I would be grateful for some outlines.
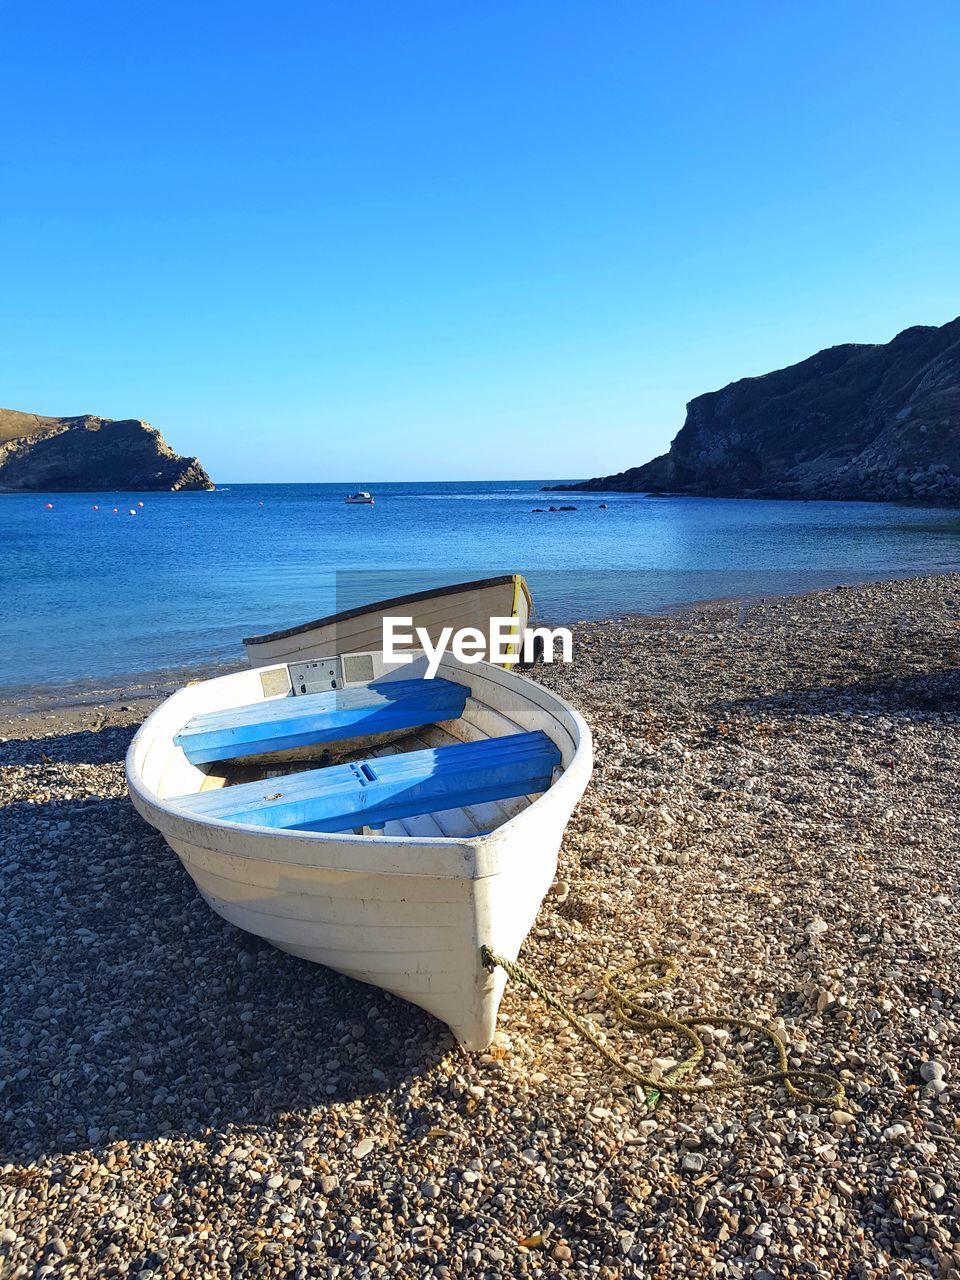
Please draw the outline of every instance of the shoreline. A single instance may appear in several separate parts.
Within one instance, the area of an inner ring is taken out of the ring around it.
[[[649,955],[677,956],[680,974],[654,1001],[663,1011],[715,1010],[770,1025],[794,1066],[839,1075],[847,1094],[840,1106],[812,1108],[769,1088],[668,1098],[655,1111],[542,1004],[509,983],[491,1052],[464,1056],[442,1026],[406,1002],[285,954],[227,924],[209,909],[164,841],[138,817],[126,794],[123,757],[148,701],[34,714],[0,744],[0,870],[7,945],[0,954],[0,1072],[7,1118],[0,1140],[0,1257],[10,1274],[30,1276],[48,1262],[84,1276],[204,1274],[226,1279],[255,1260],[259,1274],[457,1276],[461,1274],[720,1277],[949,1275],[958,1258],[951,1187],[960,1176],[960,1134],[953,1122],[960,1091],[960,870],[951,852],[960,844],[960,574],[579,625],[575,665],[537,668],[533,676],[579,706],[595,733],[595,775],[565,833],[556,880],[521,951],[521,964],[601,1030],[640,1071],[666,1071],[683,1047],[643,1033],[624,1034],[604,993],[604,973]],[[704,1027],[706,1081],[762,1069],[763,1053],[715,1020]]]
[[[955,500],[922,499],[918,497],[896,497],[793,495],[775,492],[752,491],[746,492],[701,492],[677,490],[619,489],[584,488],[572,484],[541,487],[540,493],[576,493],[614,497],[633,497],[655,499],[698,499],[746,502],[783,502],[813,504],[818,503],[842,503],[846,505],[860,504],[872,506],[885,505],[918,509],[955,510],[960,514],[960,504]]]
[[[0,728],[37,716],[55,721],[58,716],[72,717],[89,708],[107,712],[119,710],[125,704],[155,705],[190,681],[208,679],[246,668],[243,654],[239,653],[235,662],[227,660],[146,670],[123,677],[86,677],[75,682],[29,690],[23,686],[0,687]],[[653,611],[622,611],[605,618],[564,620],[541,618],[533,625],[566,626],[575,629],[670,617],[676,619],[733,604],[741,610],[776,601],[802,600],[829,591],[853,591],[866,586],[892,583],[960,580],[960,570],[933,575],[927,574],[865,578],[797,592],[745,592],[677,602]]]
[[[32,729],[46,724],[52,733],[71,723],[99,717],[102,721],[129,713],[140,714],[141,718],[190,680],[210,678],[236,670],[243,664],[239,662],[212,664],[203,668],[185,667],[146,673],[119,684],[113,684],[93,678],[54,690],[46,688],[37,696],[29,697],[18,688],[14,698],[0,687],[0,742],[15,729]]]

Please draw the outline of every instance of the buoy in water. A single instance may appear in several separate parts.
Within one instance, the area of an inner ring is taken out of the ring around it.
[[[46,509],[49,510],[53,509],[53,504],[49,502],[45,504]]]
[[[119,508],[114,508],[113,511],[114,514],[118,513]]]
[[[98,509],[99,511],[99,507],[97,504],[93,504],[93,510],[97,511]]]
[[[141,501],[140,500],[137,504],[138,507],[141,508],[144,506],[143,502]]]
[[[129,514],[134,517],[137,513],[136,509],[130,509]]]

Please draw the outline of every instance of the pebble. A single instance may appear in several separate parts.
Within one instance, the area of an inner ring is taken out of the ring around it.
[[[405,1002],[284,954],[230,927],[206,907],[170,850],[138,817],[126,797],[122,760],[141,710],[87,707],[24,720],[9,711],[0,746],[0,1015],[4,1145],[0,1173],[0,1268],[20,1280],[56,1275],[149,1280],[406,1276],[462,1277],[671,1275],[756,1280],[792,1275],[945,1275],[957,1266],[952,1190],[960,1183],[960,1134],[952,1122],[960,1027],[954,995],[960,987],[960,872],[944,852],[960,845],[960,782],[955,765],[960,710],[960,575],[578,625],[574,661],[532,673],[582,710],[595,734],[595,777],[566,830],[556,880],[520,958],[640,1068],[668,1070],[684,1049],[667,1037],[618,1028],[603,975],[649,954],[678,957],[677,981],[642,997],[654,1008],[738,1013],[776,1031],[794,1067],[843,1074],[847,1100],[820,1108],[799,1104],[776,1089],[670,1097],[654,1111],[547,1008],[510,982],[490,1055],[462,1054],[441,1025]],[[769,1045],[710,1023],[699,1073],[708,1080],[768,1063]]]
[[[927,1083],[940,1082],[945,1078],[945,1069],[942,1063],[935,1060],[929,1060],[922,1063],[919,1070],[921,1078]]]

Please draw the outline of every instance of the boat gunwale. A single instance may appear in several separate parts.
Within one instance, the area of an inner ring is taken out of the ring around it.
[[[409,604],[416,603],[443,595],[456,595],[472,590],[511,584],[518,578],[529,607],[532,602],[531,594],[523,574],[513,573],[433,588],[379,601],[328,615],[288,628],[244,638],[241,642],[246,646],[254,646],[299,635],[319,627],[326,626]]]

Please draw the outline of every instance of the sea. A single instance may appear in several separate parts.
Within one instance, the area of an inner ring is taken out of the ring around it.
[[[2,494],[0,503],[0,697],[12,701],[98,695],[242,664],[242,637],[299,623],[346,607],[440,584],[520,570],[527,576],[539,618],[554,623],[668,611],[698,600],[801,592],[834,585],[947,572],[960,568],[960,515],[958,511],[882,504],[652,497],[641,495],[540,492],[543,481],[369,483],[375,506],[345,505],[345,484],[228,485],[197,493]],[[549,512],[564,504],[577,510]]]

